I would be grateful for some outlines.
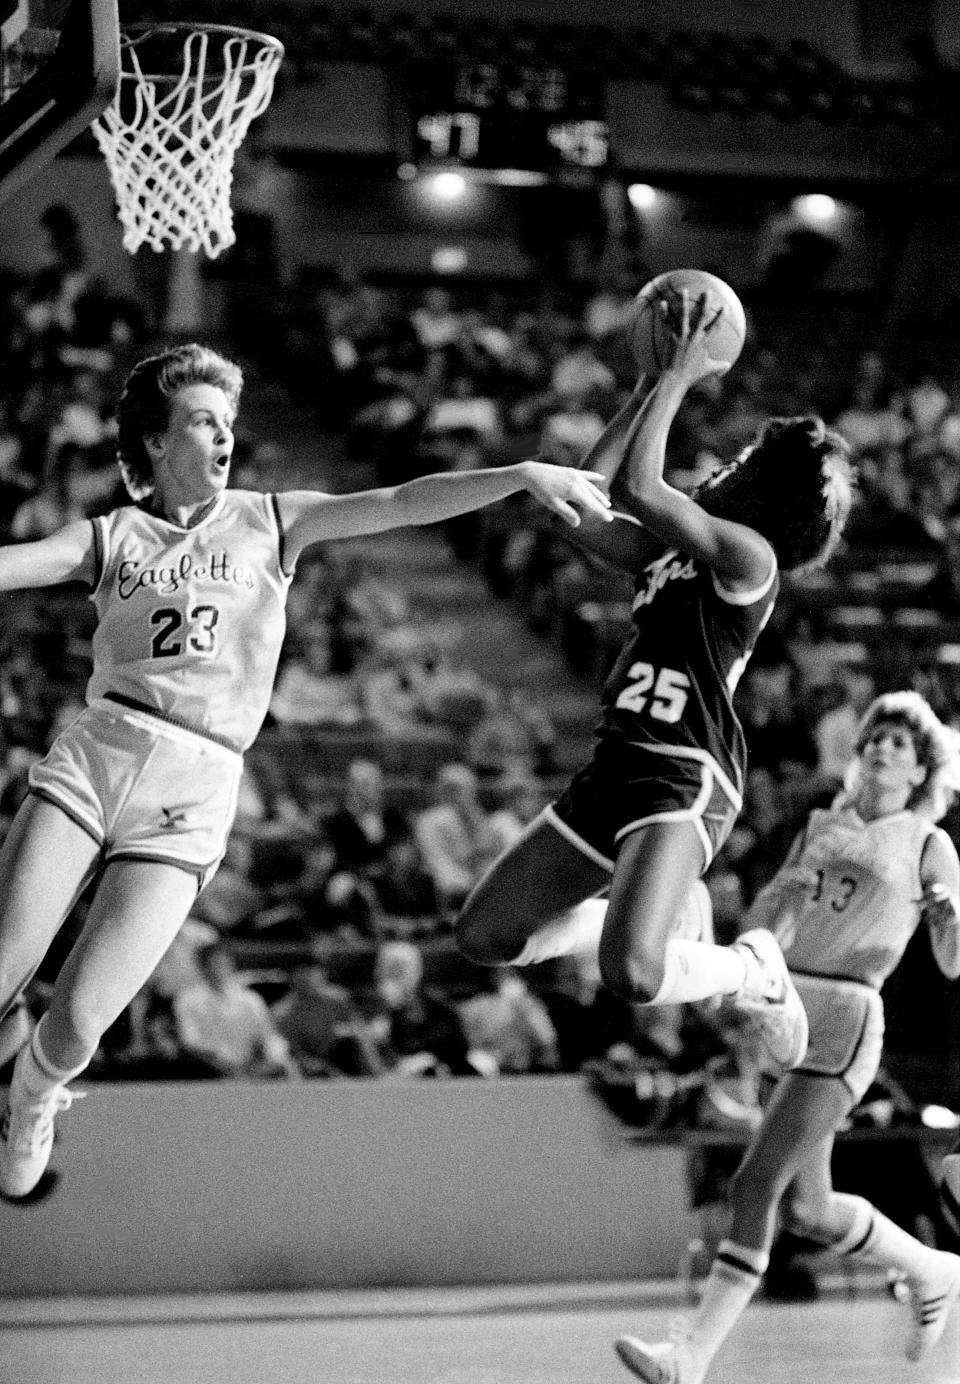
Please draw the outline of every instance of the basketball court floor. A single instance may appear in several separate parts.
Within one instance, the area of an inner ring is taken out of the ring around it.
[[[632,1378],[613,1355],[611,1341],[625,1329],[652,1339],[661,1338],[682,1304],[646,1284],[463,1290],[407,1290],[348,1293],[282,1293],[161,1299],[57,1300],[0,1303],[0,1384],[608,1384]],[[854,1295],[831,1291],[815,1303],[754,1305],[715,1362],[708,1384],[960,1384],[960,1319],[955,1315],[935,1352],[921,1366],[907,1366],[901,1354],[908,1323],[907,1309],[883,1292],[859,1289]]]

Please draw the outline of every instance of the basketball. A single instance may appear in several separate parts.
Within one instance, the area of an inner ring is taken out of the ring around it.
[[[705,310],[708,320],[721,308],[723,313],[709,334],[711,358],[732,366],[740,355],[746,337],[746,318],[742,304],[733,289],[718,276],[696,269],[677,269],[660,274],[646,284],[637,295],[629,329],[631,349],[639,370],[644,373],[659,374],[671,357],[675,331],[679,328],[682,312],[682,291],[686,290],[694,306],[701,296],[706,295]],[[664,318],[660,304],[666,302],[669,316]]]

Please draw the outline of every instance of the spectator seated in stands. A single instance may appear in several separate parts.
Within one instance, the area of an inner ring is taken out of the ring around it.
[[[897,449],[903,446],[910,432],[910,425],[905,415],[905,400],[902,394],[897,396],[872,370],[864,370],[862,366],[852,387],[850,400],[836,416],[833,425],[850,444],[854,458],[859,459],[864,453],[875,453],[891,447]]]
[[[12,415],[12,409],[8,400],[0,396],[0,536],[5,542],[9,536],[10,518],[37,488],[37,479],[25,464],[25,447],[20,431]]]
[[[751,764],[777,771],[787,761],[810,768],[816,763],[816,750],[808,726],[797,705],[795,689],[795,668],[787,657],[770,664],[751,662],[739,690],[739,710],[750,753]]]
[[[454,308],[451,295],[447,289],[438,285],[432,285],[425,289],[419,302],[410,313],[410,320],[414,333],[424,349],[429,352],[442,351],[454,345],[461,332],[462,314]]]
[[[925,608],[941,612],[956,619],[960,614],[960,514],[955,513],[946,517],[942,542],[936,557],[935,571],[920,593],[922,598],[921,603]]]
[[[411,835],[411,823],[400,807],[387,803],[383,771],[373,760],[357,759],[349,763],[344,780],[342,798],[338,805],[322,816],[322,829],[334,853],[335,870],[366,872],[383,861],[388,847],[397,840]]]
[[[10,537],[15,541],[35,541],[48,536],[70,522],[87,518],[107,507],[107,501],[115,492],[115,474],[111,472],[108,485],[91,489],[89,468],[83,450],[74,443],[64,443],[54,455],[48,475],[41,489],[18,506],[10,522]]]
[[[411,834],[388,840],[381,858],[370,868],[369,877],[382,914],[381,925],[385,932],[406,935],[427,935],[438,931],[440,907],[434,881],[426,866],[419,844]]]
[[[329,631],[321,626],[313,625],[306,630],[298,641],[299,651],[285,659],[270,704],[270,712],[276,722],[285,725],[325,726],[338,729],[357,728],[366,720],[357,679],[351,674],[333,672],[331,664],[331,644]]]
[[[541,459],[560,465],[576,465],[602,433],[604,425],[604,416],[585,395],[569,395],[561,398],[547,413],[542,425],[538,454]]]
[[[172,1001],[178,1039],[183,1049],[207,1065],[211,1076],[255,1078],[298,1075],[286,1041],[277,1030],[265,1000],[242,979],[230,953],[222,944],[216,943],[198,951],[196,959],[200,974],[199,982],[180,991]]]
[[[555,762],[556,728],[534,688],[514,683],[506,687],[491,689],[483,715],[470,731],[464,751],[465,761],[485,780],[508,773],[523,772],[530,776],[552,772]]]
[[[566,349],[554,366],[551,376],[551,389],[559,399],[582,401],[596,399],[605,403],[608,408],[613,401],[617,387],[617,381],[612,369],[599,358],[596,344],[587,331],[578,329],[568,342]]]
[[[428,410],[423,427],[423,437],[428,449],[433,441],[453,433],[473,439],[483,447],[497,444],[503,429],[502,409],[496,400],[479,394],[476,383],[468,373],[456,373],[451,376],[445,389]]]
[[[375,891],[369,880],[359,873],[347,871],[334,871],[323,883],[320,891],[307,901],[305,920],[309,934],[313,938],[320,934],[333,935],[343,942],[354,943],[378,940],[383,934],[382,911]]]
[[[379,641],[364,679],[364,705],[372,723],[389,734],[401,735],[419,732],[461,730],[476,723],[485,708],[489,688],[474,670],[455,668],[444,651],[412,627],[399,627],[384,634]]]
[[[460,1016],[455,1006],[423,985],[423,958],[418,948],[409,941],[385,941],[377,952],[374,974],[376,997],[370,1031],[376,1042],[384,1074],[391,1073],[401,1077],[477,1075],[469,1059],[468,1042]]]
[[[353,995],[345,987],[332,983],[323,967],[316,963],[296,969],[288,994],[273,1005],[272,1014],[276,1029],[288,1043],[292,1056],[304,1076],[366,1076],[380,1074],[382,1064],[363,1015]]]
[[[409,596],[397,583],[386,579],[375,571],[366,555],[348,547],[347,551],[338,553],[336,561],[330,561],[323,577],[324,591],[313,598],[308,609],[316,611],[320,594],[327,600],[333,667],[338,672],[353,671],[385,632],[409,624],[411,617]]]
[[[414,832],[444,910],[457,907],[490,864],[519,836],[523,826],[509,814],[488,812],[480,800],[477,775],[466,764],[450,763],[438,769],[435,780],[436,804],[420,812],[414,819]]]
[[[556,1031],[544,1002],[532,992],[519,972],[508,968],[495,968],[490,973],[487,989],[461,1002],[459,1009],[469,1044],[472,1063],[482,1074],[491,1076],[535,1072],[551,1072],[559,1070],[561,1065]]]
[[[252,880],[253,847],[249,839],[241,834],[234,832],[228,838],[224,858],[214,877],[199,895],[191,913],[193,919],[210,925],[220,933],[228,933],[249,922],[267,902],[266,892]]]

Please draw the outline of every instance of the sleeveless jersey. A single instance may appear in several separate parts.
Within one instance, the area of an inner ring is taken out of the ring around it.
[[[797,866],[813,872],[813,886],[774,930],[780,940],[790,970],[856,980],[878,989],[898,963],[921,916],[920,864],[923,848],[934,826],[908,810],[865,823],[851,806],[812,811]]]
[[[632,630],[609,675],[602,693],[602,720],[597,732],[600,741],[629,740],[669,756],[707,761],[738,811],[742,802],[746,754],[743,730],[733,704],[734,693],[758,636],[772,613],[779,585],[777,567],[760,587],[746,592],[727,592],[721,587],[711,567],[669,547],[638,574],[632,606]]]
[[[86,690],[88,703],[105,696],[129,700],[243,751],[253,741],[266,715],[286,626],[285,605],[292,577],[281,570],[282,536],[275,497],[250,491],[224,491],[208,516],[190,530],[131,505],[94,519],[97,571],[91,597],[99,618],[93,641],[93,673]]]

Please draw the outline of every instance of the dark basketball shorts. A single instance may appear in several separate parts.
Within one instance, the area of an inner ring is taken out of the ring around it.
[[[577,773],[556,800],[546,810],[546,817],[557,830],[598,864],[612,870],[621,841],[631,832],[655,822],[690,821],[700,836],[707,868],[731,831],[743,800],[723,769],[704,751],[683,747],[664,748],[629,742],[601,742],[591,763]]]

